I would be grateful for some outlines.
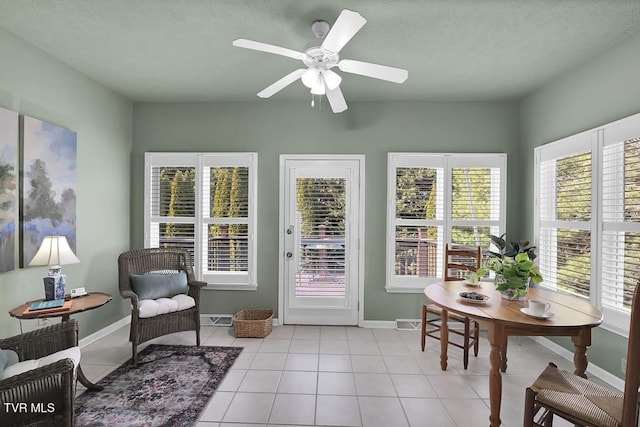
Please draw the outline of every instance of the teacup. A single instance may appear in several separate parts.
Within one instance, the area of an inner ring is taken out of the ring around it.
[[[548,311],[550,307],[550,303],[545,302],[536,300],[529,300],[529,306],[528,304],[529,312],[532,314],[536,316],[542,316]]]

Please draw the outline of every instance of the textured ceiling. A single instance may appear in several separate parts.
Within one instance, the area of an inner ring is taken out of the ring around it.
[[[347,100],[484,100],[519,98],[536,89],[553,77],[598,55],[640,30],[640,0],[420,0],[406,1],[372,0],[348,1],[321,0],[0,0],[0,26],[115,91],[136,101],[235,101],[258,100],[256,93],[299,66],[299,62],[289,58],[232,47],[232,39],[245,38],[299,50],[314,36],[309,27],[314,20],[323,19],[332,24],[343,8],[359,11],[369,21],[341,52],[341,57],[405,68],[409,71],[408,81],[401,85],[343,73],[342,89]],[[309,99],[308,90],[299,81],[275,95],[272,99]]]

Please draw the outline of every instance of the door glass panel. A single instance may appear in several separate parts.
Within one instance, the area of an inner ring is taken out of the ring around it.
[[[295,297],[346,297],[345,243],[346,229],[345,212],[346,178],[296,178],[296,207],[298,222],[297,226],[300,231],[297,252],[297,268],[295,276]]]

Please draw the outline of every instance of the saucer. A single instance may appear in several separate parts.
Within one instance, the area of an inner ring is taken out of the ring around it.
[[[468,280],[464,279],[463,282],[465,286],[474,287],[482,287],[482,283],[481,282],[473,283],[469,282]]]
[[[536,315],[530,312],[529,311],[528,307],[524,307],[520,309],[521,312],[529,316],[539,319],[549,319],[555,317],[554,313],[548,311],[544,313],[541,315]]]

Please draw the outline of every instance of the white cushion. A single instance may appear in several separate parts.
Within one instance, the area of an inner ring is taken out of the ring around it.
[[[153,317],[157,315],[164,314],[177,311],[181,311],[195,306],[195,301],[191,296],[180,294],[170,298],[149,299],[139,300],[139,310],[138,314],[139,318],[146,318]]]
[[[76,346],[62,350],[36,360],[28,360],[20,362],[7,366],[3,373],[0,376],[0,380],[8,378],[25,372],[31,370],[69,358],[74,362],[74,372],[79,364],[81,355],[80,348]]]
[[[6,367],[2,374],[0,376],[0,381],[5,379],[34,369],[38,367],[38,360],[25,360],[27,361],[20,362]]]
[[[65,349],[39,359],[38,367],[40,367],[68,358],[72,360],[74,365],[74,370],[79,365],[81,356],[80,347],[76,346],[66,349]]]
[[[175,295],[172,299],[178,302],[178,311],[188,309],[195,306],[195,299],[187,295],[181,294],[177,294],[179,295]]]

